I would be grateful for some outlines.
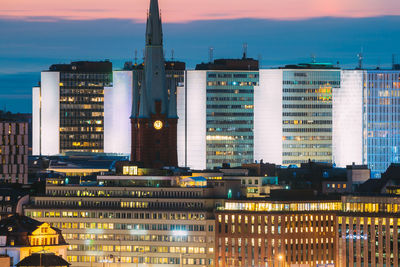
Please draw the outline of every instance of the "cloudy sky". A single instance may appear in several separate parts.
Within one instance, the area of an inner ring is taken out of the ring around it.
[[[309,62],[313,54],[319,62],[339,63],[342,68],[354,68],[358,62],[356,56],[362,48],[364,52],[365,66],[370,68],[383,67],[390,67],[393,53],[400,62],[400,0],[283,0],[275,1],[265,0],[159,0],[164,23],[165,57],[170,60],[172,48],[176,59],[186,61],[188,68],[194,68],[197,63],[208,61],[208,47],[214,47],[214,58],[236,58],[241,57],[243,43],[247,43],[249,56],[262,59],[261,64],[264,68],[281,66],[289,63]],[[0,0],[0,109],[6,108],[13,111],[31,112],[31,87],[37,84],[40,77],[40,72],[55,63],[66,63],[77,60],[98,60],[111,59],[114,69],[120,69],[125,61],[132,61],[136,50],[140,61],[144,44],[145,21],[149,0],[70,0],[66,1],[46,0],[16,0],[10,1]]]

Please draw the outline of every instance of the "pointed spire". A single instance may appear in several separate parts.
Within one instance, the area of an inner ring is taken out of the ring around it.
[[[163,42],[162,31],[161,19],[159,11],[158,0],[151,0],[150,3],[150,7],[148,16],[147,20],[146,37],[146,44],[147,46],[152,45],[162,45]]]

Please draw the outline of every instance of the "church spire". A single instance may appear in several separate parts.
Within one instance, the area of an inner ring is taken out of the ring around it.
[[[163,42],[161,17],[159,11],[158,0],[151,0],[150,3],[150,7],[148,16],[147,20],[146,37],[146,46],[153,45],[158,45],[162,46]]]
[[[163,49],[162,27],[158,4],[158,0],[150,0],[150,7],[147,20],[146,37],[146,44],[144,68],[144,78],[145,88],[147,95],[147,106],[149,114],[155,114],[159,112],[162,114],[167,114],[168,110],[168,92],[166,86],[166,80]],[[155,104],[158,103],[157,105],[161,105],[161,109],[158,112]]]

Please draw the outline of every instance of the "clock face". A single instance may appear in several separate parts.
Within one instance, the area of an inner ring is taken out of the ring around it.
[[[163,125],[162,121],[158,120],[156,120],[153,125],[156,130],[158,130],[162,129]]]

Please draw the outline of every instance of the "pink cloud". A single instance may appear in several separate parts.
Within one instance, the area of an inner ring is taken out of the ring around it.
[[[244,18],[294,19],[328,16],[349,17],[362,17],[388,15],[400,15],[400,0],[289,0],[191,0],[159,0],[162,11],[163,20],[169,22],[183,22],[197,20]],[[56,17],[64,19],[98,19],[111,18],[130,19],[144,21],[149,0],[114,0],[110,1],[88,0],[71,0],[65,1],[43,0],[16,0],[1,2],[0,16],[19,18],[38,17]]]

